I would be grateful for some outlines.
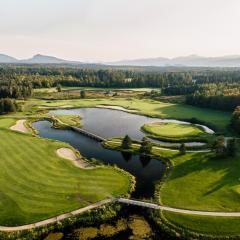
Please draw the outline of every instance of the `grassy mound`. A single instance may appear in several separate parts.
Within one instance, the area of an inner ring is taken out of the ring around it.
[[[88,205],[93,202],[99,201],[108,197],[126,194],[129,190],[131,183],[130,176],[119,170],[109,167],[100,167],[90,170],[85,170],[77,168],[69,161],[59,158],[56,154],[57,149],[68,145],[63,143],[34,137],[29,134],[23,134],[12,131],[8,128],[15,123],[15,119],[0,119],[0,139],[2,139],[0,146],[1,159],[0,164],[0,225],[9,226],[20,225],[35,222]]]
[[[184,139],[189,138],[198,137],[206,133],[201,129],[201,128],[194,125],[171,123],[164,123],[158,122],[154,123],[144,124],[141,129],[150,137],[156,138],[159,139]]]

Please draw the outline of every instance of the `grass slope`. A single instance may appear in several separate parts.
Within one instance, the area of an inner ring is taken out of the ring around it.
[[[239,235],[240,233],[240,228],[239,230],[240,222],[240,218],[238,217],[216,217],[196,216],[181,214],[167,212],[163,212],[165,218],[166,217],[168,221],[176,227],[179,228],[184,229],[203,234],[218,236],[222,237],[225,236],[232,236]]]
[[[90,170],[85,170],[77,168],[69,161],[57,157],[56,151],[59,147],[68,146],[67,144],[56,142],[11,131],[8,128],[15,123],[15,119],[0,119],[0,137],[1,141],[0,148],[1,155],[0,166],[0,225],[6,225],[11,226],[31,223],[82,207],[96,201],[115,195],[122,195],[128,192],[130,184],[130,178],[120,171],[109,167],[100,167]]]
[[[240,207],[239,203],[240,197],[240,182],[239,178],[240,158],[240,154],[232,158],[219,159],[214,158],[212,153],[189,153],[183,156],[176,156],[171,158],[174,167],[169,177],[162,187],[160,193],[162,204],[174,207],[198,210],[221,211],[240,211]]]

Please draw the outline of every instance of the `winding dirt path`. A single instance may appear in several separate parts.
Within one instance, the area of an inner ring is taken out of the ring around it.
[[[30,131],[26,128],[25,124],[26,120],[24,119],[20,119],[22,120],[17,120],[16,124],[10,127],[11,130],[20,132],[25,133],[29,133]]]
[[[7,232],[21,231],[28,230],[36,228],[57,222],[82,213],[101,206],[113,202],[113,199],[106,199],[90,205],[68,213],[62,214],[58,216],[41,221],[36,223],[19,226],[13,227],[8,227],[0,226],[0,231]]]
[[[111,199],[106,199],[90,205],[71,212],[67,213],[48,219],[41,221],[36,223],[19,226],[14,227],[10,227],[0,226],[0,231],[6,232],[10,232],[28,230],[36,228],[57,222],[77,215],[102,206],[108,204],[117,202],[129,205],[141,206],[142,207],[154,209],[158,210],[162,210],[172,212],[184,214],[195,215],[207,216],[224,217],[240,217],[240,212],[219,212],[205,211],[191,210],[174,208],[160,205],[152,203],[142,201],[123,198],[109,198]]]

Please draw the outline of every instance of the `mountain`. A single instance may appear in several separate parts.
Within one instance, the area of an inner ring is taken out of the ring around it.
[[[70,61],[63,59],[57,58],[53,56],[50,56],[38,54],[29,59],[25,59],[19,60],[10,56],[4,54],[0,54],[0,63],[35,64],[51,64],[74,65],[82,65],[103,67],[104,66],[110,68],[115,66],[117,67],[122,66],[126,67],[126,66],[130,67],[134,66],[135,67],[147,67],[151,66],[156,67],[240,67],[240,55],[233,55],[218,57],[206,57],[195,55],[184,56],[173,58],[165,58],[161,57],[153,58],[145,58],[141,59],[125,60],[113,62],[106,62],[101,64],[97,63],[87,63],[75,61]]]
[[[155,66],[159,67],[174,66],[196,67],[240,67],[240,56],[238,55],[229,56],[217,57],[204,57],[196,55],[188,55],[190,56],[185,56],[173,58],[172,59],[166,58],[149,58],[143,59],[125,60],[114,62],[108,63],[106,63],[111,65],[134,66]]]
[[[21,63],[32,64],[68,64],[81,63],[79,62],[75,62],[62,59],[56,58],[57,57],[43,55],[37,54],[38,55],[34,55],[32,58],[18,61]]]
[[[0,63],[13,63],[19,61],[17,59],[10,56],[4,54],[0,54]]]
[[[113,62],[109,62],[105,64],[112,65],[121,65],[138,66],[160,66],[167,65],[169,61],[169,59],[167,58],[159,57],[157,58],[148,58],[144,59],[126,60],[119,61]]]

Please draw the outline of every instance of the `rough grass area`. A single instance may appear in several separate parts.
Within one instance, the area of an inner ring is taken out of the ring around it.
[[[161,202],[165,205],[173,207],[198,210],[221,211],[240,211],[240,207],[239,203],[240,197],[240,181],[239,176],[240,160],[240,154],[234,157],[218,158],[213,157],[214,153],[189,153],[182,156],[176,156],[171,158],[174,167],[170,175],[164,185],[162,186],[160,194],[161,198]]]
[[[7,119],[0,119],[0,137],[1,141],[0,148],[1,157],[0,164],[0,225],[7,226],[12,226],[25,224],[35,222],[67,212],[90,204],[108,197],[123,195],[127,193],[131,185],[131,179],[129,175],[117,169],[109,167],[100,167],[90,170],[83,170],[76,167],[69,161],[59,158],[56,154],[57,149],[68,145],[63,143],[34,137],[28,134],[17,133],[10,130],[9,127],[15,123],[14,119],[9,118]]]
[[[238,217],[215,217],[197,216],[181,214],[176,213],[164,212],[164,217],[166,217],[168,221],[172,224],[177,228],[188,230],[199,233],[204,234],[223,237],[224,236],[230,236],[239,235],[240,233],[240,228],[239,230],[240,222],[240,218]]]
[[[141,100],[136,98],[114,98],[110,99],[85,99],[63,100],[49,101],[43,100],[33,99],[25,105],[24,109],[28,110],[33,108],[38,109],[58,108],[77,107],[93,107],[100,104],[121,106],[125,108],[139,110],[139,113],[142,114],[154,117],[167,118],[172,118],[184,120],[194,118],[196,118],[201,121],[214,125],[217,129],[221,131],[225,131],[227,126],[229,123],[231,115],[230,113],[195,107],[187,105],[179,104],[168,103],[145,99]]]
[[[179,124],[173,123],[151,123],[149,124],[144,124],[142,128],[142,130],[148,134],[148,135],[153,137],[156,138],[160,137],[167,138],[180,138],[195,137],[204,134],[204,131],[200,129],[201,128],[194,125]]]
[[[73,126],[80,127],[81,125],[80,121],[81,119],[79,115],[58,115],[53,117],[57,118],[61,122],[68,125]]]

